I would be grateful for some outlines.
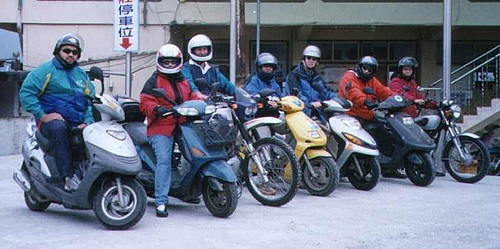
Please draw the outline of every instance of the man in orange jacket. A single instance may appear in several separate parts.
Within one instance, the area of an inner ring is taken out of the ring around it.
[[[375,112],[372,109],[376,107],[376,100],[381,102],[385,100],[389,97],[395,94],[391,89],[385,86],[377,79],[374,76],[378,68],[378,62],[373,56],[364,56],[358,64],[345,73],[339,83],[339,96],[343,97],[351,101],[353,105],[350,111],[345,113],[355,117],[364,124],[374,119]],[[384,177],[402,178],[406,178],[406,176],[396,170],[389,170],[381,172]],[[373,88],[374,95],[366,93],[362,89],[366,87]]]

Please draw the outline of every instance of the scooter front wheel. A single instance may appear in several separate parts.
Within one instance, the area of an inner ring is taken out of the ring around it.
[[[426,152],[419,152],[415,154],[417,155],[421,162],[422,163],[418,164],[413,163],[406,159],[405,165],[405,169],[407,176],[411,182],[418,186],[427,186],[431,184],[434,180],[436,171],[432,158],[430,154]]]
[[[443,152],[443,159],[445,167],[451,176],[456,180],[463,183],[475,183],[483,179],[488,172],[490,167],[490,157],[487,149],[483,142],[480,140],[464,136],[459,136],[462,152],[466,155],[465,163],[461,158],[458,149],[455,145],[452,140],[447,144]]]
[[[46,210],[49,206],[52,203],[50,202],[41,202],[36,200],[30,193],[31,192],[24,192],[24,196],[25,202],[27,206],[30,210],[38,212],[42,212]]]
[[[99,221],[107,228],[113,230],[125,230],[135,225],[143,216],[145,212],[147,201],[146,193],[141,185],[131,178],[122,178],[121,186],[123,199],[120,200],[118,187],[114,179],[111,181],[105,182],[94,197],[93,202],[93,209]]]
[[[328,196],[335,190],[339,183],[339,170],[337,165],[332,158],[325,158],[319,157],[317,158],[313,158],[310,162],[316,176],[310,171],[308,166],[306,165],[303,166],[304,169],[302,178],[302,182],[305,189],[311,194],[317,196]]]
[[[217,191],[212,188],[209,183],[207,179],[204,179],[202,186],[202,192],[204,201],[207,208],[215,217],[226,218],[233,214],[236,209],[238,201],[238,193],[236,183],[222,182],[223,191]]]
[[[256,200],[265,205],[272,206],[281,206],[292,200],[298,189],[298,183],[300,179],[299,163],[293,149],[283,141],[273,137],[266,137],[260,139],[253,144],[255,150],[254,152],[256,156],[247,156],[245,160],[242,164],[246,184],[249,191]],[[255,161],[254,157],[259,159],[265,172],[260,172]]]
[[[350,160],[350,164],[347,170],[347,176],[350,182],[356,189],[361,190],[367,191],[373,189],[378,183],[380,177],[381,171],[379,163],[375,157],[369,156],[361,157],[354,155]],[[358,169],[356,164],[356,160],[358,161],[360,169]],[[361,172],[358,171],[361,170]]]

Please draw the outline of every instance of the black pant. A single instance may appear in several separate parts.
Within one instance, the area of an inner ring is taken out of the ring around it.
[[[59,172],[62,177],[72,177],[74,173],[72,165],[72,157],[69,138],[70,128],[69,124],[64,121],[60,120],[53,120],[47,123],[41,123],[40,132],[50,141],[51,147],[51,155],[53,155]]]

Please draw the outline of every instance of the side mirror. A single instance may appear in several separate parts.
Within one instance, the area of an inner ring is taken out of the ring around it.
[[[375,95],[374,89],[370,87],[364,87],[363,90],[364,93],[367,94],[371,95]]]
[[[405,85],[404,87],[403,85],[403,91],[405,92],[409,92],[410,90],[410,88],[409,87]]]
[[[299,89],[296,87],[294,87],[291,91],[291,95],[296,96],[300,95],[299,94]]]
[[[322,92],[323,88],[321,83],[316,81],[317,82],[313,82],[312,86],[314,90],[315,90],[320,93]]]
[[[196,78],[194,82],[196,86],[200,88],[201,87],[210,87],[206,79],[204,78]]]
[[[265,88],[260,91],[259,90],[259,95],[263,98],[267,97],[274,94],[276,94],[278,93],[274,90],[269,88]]]
[[[94,66],[92,66],[88,72],[90,80],[94,80],[97,79],[101,81],[105,80],[104,79],[104,77],[102,69],[98,67]]]
[[[212,92],[216,93],[220,87],[221,83],[219,82],[213,82],[211,86]]]

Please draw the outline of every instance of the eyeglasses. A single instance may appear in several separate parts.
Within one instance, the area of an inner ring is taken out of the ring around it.
[[[64,53],[69,54],[71,53],[76,56],[77,55],[81,54],[80,53],[78,50],[74,50],[67,48],[66,48],[62,50]]]
[[[319,59],[316,57],[306,56],[306,58],[305,56],[306,60],[311,60],[316,61]]]

